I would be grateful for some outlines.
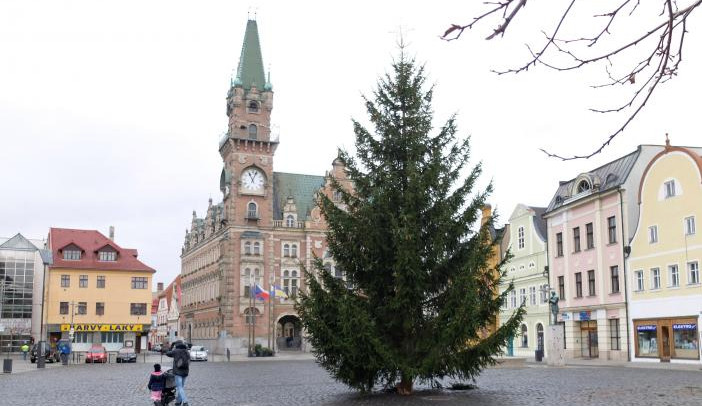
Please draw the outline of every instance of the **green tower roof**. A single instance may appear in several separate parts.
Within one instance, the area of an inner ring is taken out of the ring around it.
[[[248,91],[254,84],[258,89],[263,90],[266,83],[257,25],[256,20],[248,20],[244,40],[242,47],[239,63],[237,70],[237,76],[233,85],[240,84]]]

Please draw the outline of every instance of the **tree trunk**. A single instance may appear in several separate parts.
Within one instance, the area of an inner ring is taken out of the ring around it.
[[[396,386],[397,391],[399,395],[403,395],[404,396],[412,394],[413,384],[413,378],[403,373],[401,380]]]

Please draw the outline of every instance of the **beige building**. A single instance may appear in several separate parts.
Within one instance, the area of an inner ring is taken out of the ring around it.
[[[122,248],[113,241],[112,229],[110,239],[97,231],[51,228],[48,239],[48,248],[52,251],[54,263],[48,270],[46,280],[45,315],[49,341],[53,343],[62,338],[73,340],[73,351],[85,351],[95,344],[103,344],[108,351],[115,351],[124,346],[133,347],[138,351],[147,348],[148,331],[151,325],[152,286],[152,276],[155,270],[139,261],[135,249]]]

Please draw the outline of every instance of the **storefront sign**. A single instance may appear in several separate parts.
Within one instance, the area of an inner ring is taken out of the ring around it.
[[[109,332],[113,331],[120,332],[139,332],[143,331],[143,324],[73,324],[73,331],[78,332]],[[71,324],[61,324],[61,331],[71,331]]]
[[[582,321],[589,321],[591,316],[591,312],[589,311],[581,311],[579,314],[581,322]]]
[[[686,323],[682,324],[673,324],[673,330],[696,330],[697,327],[696,324]]]
[[[31,319],[14,319],[4,318],[0,320],[0,332],[4,332],[6,334],[31,334]]]
[[[637,327],[637,331],[656,331],[657,326],[655,325],[638,325]]]
[[[563,312],[562,314],[561,312],[561,317],[562,321],[566,321],[571,320],[571,316],[569,312]]]

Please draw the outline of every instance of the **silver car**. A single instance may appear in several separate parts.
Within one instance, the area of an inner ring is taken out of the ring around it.
[[[189,351],[191,360],[196,361],[207,361],[208,359],[208,353],[206,348],[202,346],[193,345],[190,349]]]

